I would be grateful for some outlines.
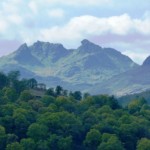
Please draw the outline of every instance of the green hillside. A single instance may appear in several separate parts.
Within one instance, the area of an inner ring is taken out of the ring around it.
[[[144,99],[136,99],[128,104],[125,108],[118,104],[118,101],[113,96],[103,95],[90,96],[88,93],[83,94],[79,91],[69,92],[60,86],[53,88],[46,89],[44,88],[39,88],[38,85],[44,85],[42,84],[38,84],[35,79],[25,79],[19,80],[19,72],[15,71],[6,74],[0,73],[0,150],[73,150],[136,150],[150,150],[150,107]]]

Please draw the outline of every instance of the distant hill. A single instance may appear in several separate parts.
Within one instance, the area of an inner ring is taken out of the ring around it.
[[[0,70],[7,72],[13,69],[20,70],[22,75],[27,78],[30,77],[34,77],[42,82],[46,83],[50,87],[60,85],[70,90],[80,90],[83,92],[87,92],[92,89],[93,94],[98,93],[106,89],[106,93],[113,93],[113,90],[117,87],[113,88],[116,84],[115,78],[119,83],[120,76],[125,76],[124,72],[131,72],[140,67],[129,58],[129,57],[122,54],[116,50],[112,48],[103,48],[85,39],[85,40],[81,41],[81,45],[76,49],[67,49],[61,44],[57,44],[46,42],[37,41],[37,42],[30,46],[26,44],[21,45],[15,52],[7,56],[0,58]],[[123,83],[119,86],[123,86],[125,84]]]
[[[150,57],[149,57],[144,61],[143,65],[140,66],[131,70],[124,72],[118,75],[114,76],[108,80],[103,82],[100,84],[95,85],[95,88],[92,88],[92,93],[96,93],[94,94],[101,93],[105,93],[114,94],[119,96],[128,94],[139,93],[146,90],[150,89]]]

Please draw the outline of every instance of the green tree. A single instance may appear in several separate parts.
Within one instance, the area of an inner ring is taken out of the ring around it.
[[[97,147],[100,143],[101,139],[101,134],[98,130],[94,129],[92,129],[87,133],[86,138],[84,141],[84,145],[88,148],[87,149],[91,150],[89,149],[94,149],[92,150],[97,149]]]
[[[137,144],[137,150],[150,150],[150,139],[144,138],[143,138],[139,140]]]
[[[63,108],[63,110],[65,110],[69,112],[71,112],[75,111],[75,106],[73,102],[70,98],[62,96],[58,96],[60,97],[57,97],[55,103],[58,107],[59,108]]]
[[[39,123],[34,123],[30,125],[28,129],[27,134],[28,136],[36,141],[41,140],[43,140],[47,138],[48,130],[48,129],[45,125],[37,124]]]
[[[56,95],[54,89],[55,88],[50,88],[46,91],[46,95],[47,95],[55,97]]]
[[[98,150],[124,150],[124,149],[121,142],[120,141],[117,136],[112,134],[104,133],[102,136],[102,141],[98,147]]]
[[[58,145],[58,149],[61,150],[71,150],[72,148],[72,138],[70,135],[69,137],[61,138],[59,139],[57,145]]]
[[[25,115],[21,113],[23,112],[20,111],[16,111],[19,113],[15,113],[13,114],[14,124],[14,132],[19,138],[20,139],[24,138],[26,135],[27,129],[30,123],[27,119]]]
[[[0,125],[0,149],[4,149],[6,144],[6,137],[5,128],[4,127]]]
[[[81,100],[82,98],[82,93],[80,91],[76,91],[72,93],[69,94],[72,96],[77,100]]]
[[[6,150],[24,150],[22,145],[17,142],[13,142],[15,143],[7,144]]]
[[[37,81],[33,78],[32,78],[28,80],[27,83],[28,87],[31,88],[35,88],[37,85]]]
[[[142,98],[143,99],[137,99],[133,100],[129,103],[127,107],[128,107],[129,113],[133,114],[134,113],[139,112],[144,104],[146,104],[146,100]]]
[[[10,102],[15,102],[17,100],[18,96],[15,89],[14,88],[6,87],[3,89],[4,95],[4,97]]]
[[[43,101],[37,100],[30,100],[29,99],[28,104],[33,108],[31,109],[38,112],[40,109],[41,108],[45,105],[41,102]]]
[[[39,140],[36,144],[36,150],[50,150],[48,146],[48,144],[47,140]]]
[[[57,86],[55,90],[56,95],[59,96],[62,94],[63,88],[61,86]]]
[[[8,85],[8,79],[6,75],[4,73],[0,72],[0,89],[1,89],[6,86]]]
[[[17,136],[14,134],[7,134],[7,144],[10,144],[18,141],[18,136]]]
[[[47,108],[50,104],[54,103],[55,99],[53,96],[45,95],[41,98],[42,103],[43,101],[44,106],[47,106]]]
[[[8,79],[12,82],[16,80],[19,80],[20,74],[20,72],[18,71],[10,71],[8,74]]]
[[[25,90],[23,91],[22,91],[20,95],[19,100],[23,101],[27,101],[26,102],[32,99],[33,99],[33,97],[31,93],[29,92],[31,91]]]
[[[25,139],[22,139],[20,143],[22,146],[24,150],[35,150],[36,146],[36,144],[33,139],[29,138]]]

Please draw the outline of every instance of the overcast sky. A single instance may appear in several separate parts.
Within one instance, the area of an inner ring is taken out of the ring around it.
[[[61,43],[67,48],[75,48],[79,46],[82,39],[87,39],[98,44],[103,47],[111,47],[116,49],[127,55],[133,59],[137,63],[141,64],[146,57],[150,55],[150,0],[82,0],[14,0],[1,0],[0,5],[0,56],[5,55],[17,49],[19,45],[26,42],[29,46],[30,45],[38,40],[52,42]]]

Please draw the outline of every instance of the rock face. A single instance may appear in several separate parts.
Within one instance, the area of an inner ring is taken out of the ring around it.
[[[70,90],[76,90],[87,91],[91,87],[95,87],[95,85],[99,85],[102,83],[107,81],[113,77],[119,74],[133,69],[139,66],[135,63],[128,57],[122,54],[116,50],[111,48],[103,48],[85,39],[85,40],[81,41],[81,45],[76,49],[71,50],[67,49],[61,44],[57,44],[46,42],[37,41],[37,42],[30,46],[26,44],[21,45],[18,50],[8,56],[2,57],[0,60],[0,69],[4,71],[9,71],[12,67],[19,70],[24,73],[23,70],[24,68],[26,73],[25,72],[27,78],[33,77],[37,78],[37,79],[51,87],[53,86],[60,85]]]

